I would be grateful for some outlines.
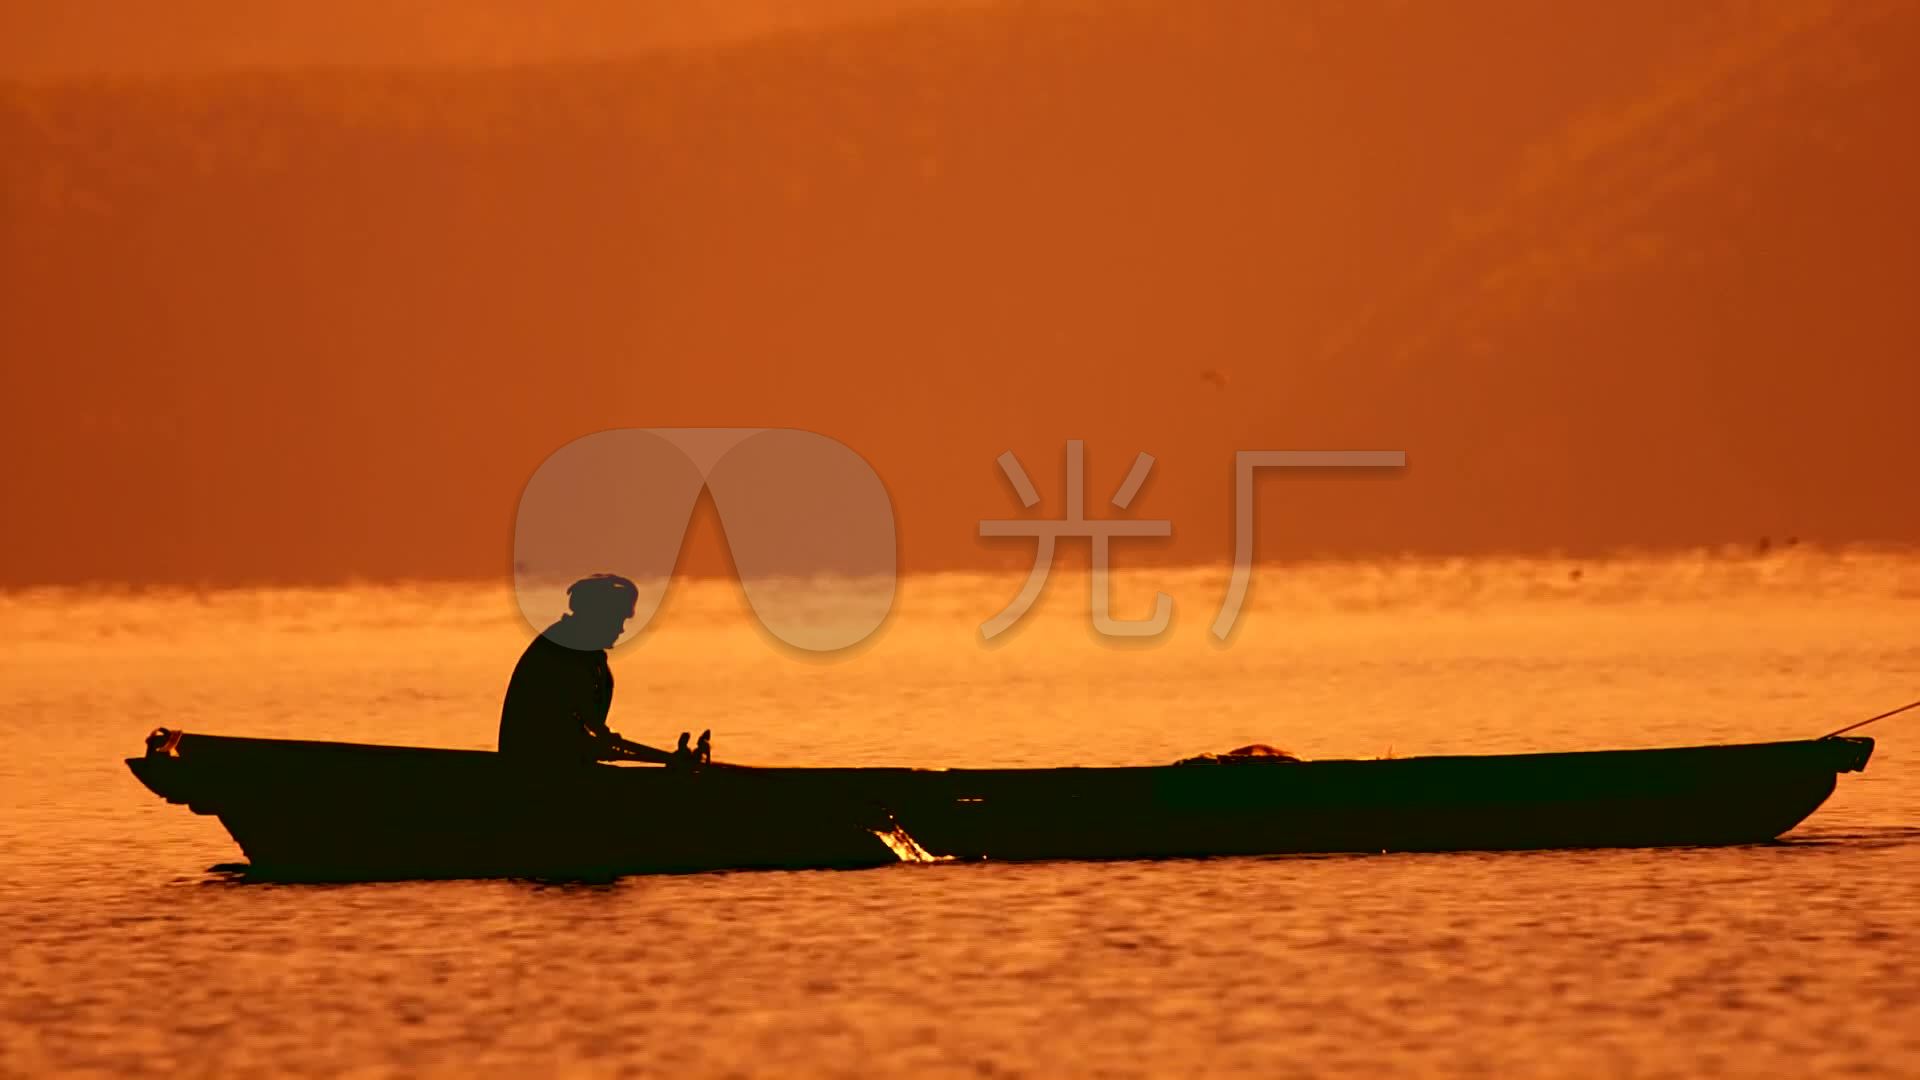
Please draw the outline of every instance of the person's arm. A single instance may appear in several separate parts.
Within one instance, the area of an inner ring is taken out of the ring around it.
[[[670,752],[626,739],[602,726],[595,734],[600,751],[598,760],[636,760],[671,765],[693,765],[702,764],[710,760],[710,731],[703,731],[697,747],[689,747],[689,732],[681,732],[677,749]]]
[[[666,764],[672,763],[674,759],[671,753],[637,742],[626,739],[608,730],[602,742],[602,753],[599,760],[633,760]]]

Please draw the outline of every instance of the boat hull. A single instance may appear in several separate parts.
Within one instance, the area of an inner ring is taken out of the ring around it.
[[[1320,762],[1229,758],[1175,766],[1006,770],[768,769],[715,765],[696,772],[605,764],[555,772],[528,770],[494,753],[168,734],[128,766],[152,791],[219,819],[242,848],[256,877],[335,880],[486,876],[599,877],[654,871],[875,866],[900,861],[904,853],[966,860],[1116,859],[1345,852],[1492,850],[1742,844],[1775,839],[1810,815],[1834,790],[1837,773],[1863,769],[1874,745],[1864,738],[1649,750]]]

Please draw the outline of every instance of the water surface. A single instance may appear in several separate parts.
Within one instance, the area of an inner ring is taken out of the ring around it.
[[[343,1072],[794,1073],[1640,1076],[1883,1074],[1919,1072],[1920,722],[1889,720],[1873,763],[1783,843],[1735,849],[1222,859],[1098,864],[903,865],[874,871],[633,877],[603,887],[485,881],[314,887],[244,885],[207,868],[240,857],[218,824],[148,795],[120,763],[158,723],[207,732],[488,747],[502,688],[528,632],[501,584],[208,591],[44,590],[1,594],[0,795],[0,1072]],[[870,646],[835,662],[801,657],[752,626],[731,583],[678,584],[652,628],[616,652],[615,728],[652,742],[711,726],[719,758],[767,764],[1048,765],[1146,763],[1263,740],[1314,758],[1646,746],[1805,737],[1920,695],[1920,559],[1895,553],[1798,551],[1624,559],[1431,561],[1264,568],[1237,636],[1223,648],[1206,635],[1225,582],[1217,571],[1139,573],[1122,582],[1121,616],[1144,614],[1153,588],[1176,596],[1176,625],[1161,643],[1116,648],[1087,629],[1084,581],[1056,580],[1041,612],[989,646],[976,628],[1018,591],[1018,577],[945,575],[903,582],[897,615]]]

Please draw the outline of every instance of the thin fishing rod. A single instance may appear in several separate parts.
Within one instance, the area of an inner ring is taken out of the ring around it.
[[[1821,738],[1831,738],[1870,724],[1920,707],[1920,699],[1908,704],[1857,722],[1829,733]]]

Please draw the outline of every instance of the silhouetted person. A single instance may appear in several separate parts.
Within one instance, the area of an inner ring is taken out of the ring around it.
[[[694,765],[707,757],[708,733],[702,733],[699,750],[689,749],[687,733],[681,733],[677,751],[668,752],[621,738],[606,726],[614,683],[605,651],[615,643],[635,611],[637,588],[629,579],[603,573],[575,582],[568,590],[571,611],[533,640],[516,665],[504,700],[499,735],[499,752],[526,763],[546,765],[584,764],[604,760],[639,760],[681,765]]]

